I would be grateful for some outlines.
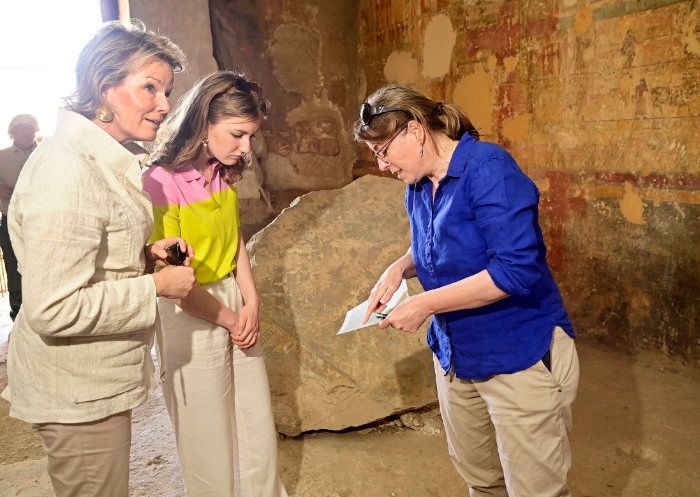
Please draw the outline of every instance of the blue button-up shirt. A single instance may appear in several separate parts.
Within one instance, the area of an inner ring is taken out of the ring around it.
[[[459,379],[482,379],[496,374],[517,372],[526,369],[541,359],[548,349],[555,326],[560,326],[573,337],[573,330],[558,289],[545,259],[546,248],[538,221],[539,192],[534,184],[521,170],[509,153],[496,144],[477,141],[467,133],[460,141],[452,156],[446,176],[440,180],[433,201],[433,184],[427,177],[407,187],[406,206],[411,226],[412,253],[418,277],[425,290],[432,290],[463,279],[486,269],[497,287],[510,297],[480,308],[441,313],[434,315],[428,334],[428,342],[446,373],[452,366]]]

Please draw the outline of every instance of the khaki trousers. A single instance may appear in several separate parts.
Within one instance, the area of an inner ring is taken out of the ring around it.
[[[440,408],[446,431],[449,452],[456,469],[468,484],[470,497],[496,496],[501,497],[570,497],[566,476],[571,465],[571,456],[567,433],[571,430],[571,405],[576,395],[579,377],[579,364],[574,342],[560,327],[554,329],[551,347],[551,374],[541,361],[526,370],[511,374],[500,374],[481,381],[460,380],[451,374],[445,375],[437,360],[434,360]]]
[[[175,431],[178,453],[189,497],[286,497],[287,493],[279,478],[277,463],[277,434],[274,426],[268,380],[260,344],[243,351],[232,344],[227,330],[188,314],[167,299],[159,299],[159,311],[162,331],[162,353],[166,376],[163,389],[166,405]],[[212,295],[236,311],[240,310],[243,302],[234,278],[229,277],[205,287]]]
[[[34,425],[39,434],[48,457],[48,471],[56,497],[128,497],[129,458],[131,439],[131,410],[93,422],[74,424],[44,423]]]

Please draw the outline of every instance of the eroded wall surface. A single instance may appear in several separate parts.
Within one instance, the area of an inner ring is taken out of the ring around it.
[[[461,104],[486,139],[506,146],[541,190],[541,220],[550,251],[548,259],[558,279],[578,333],[598,336],[605,342],[631,347],[656,347],[678,357],[699,360],[698,309],[700,247],[698,230],[700,145],[697,138],[700,121],[700,3],[696,1],[657,0],[579,1],[526,0],[522,1],[478,0],[362,0],[360,8],[360,54],[369,92],[391,81],[420,89],[432,97]]]
[[[263,165],[266,188],[273,192],[297,189],[306,191],[341,187],[352,181],[352,171],[356,150],[348,130],[365,90],[358,73],[357,36],[358,2],[354,0],[309,0],[303,1],[281,0],[262,0],[254,2],[239,0],[210,0],[212,33],[216,58],[220,69],[242,69],[262,85],[272,105],[269,117],[262,130],[270,153]]]

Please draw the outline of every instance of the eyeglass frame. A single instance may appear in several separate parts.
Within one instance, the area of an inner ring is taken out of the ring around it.
[[[393,142],[403,131],[407,129],[409,122],[410,121],[406,121],[401,127],[387,142],[381,149],[375,151],[374,149],[368,146],[368,147],[376,159],[380,160],[385,163],[387,163],[386,158],[388,154],[388,150],[390,146]]]
[[[383,106],[374,106],[368,103],[369,102],[365,102],[361,105],[360,112],[360,121],[363,126],[369,126],[373,118],[378,115],[390,112],[394,112],[398,111],[407,112],[403,109],[395,107]]]

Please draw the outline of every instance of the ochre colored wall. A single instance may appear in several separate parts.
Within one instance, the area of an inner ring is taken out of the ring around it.
[[[698,228],[700,143],[697,138],[700,121],[700,3],[696,1],[652,0],[588,1],[360,0],[360,54],[369,92],[391,81],[420,89],[434,98],[457,103],[465,109],[487,140],[497,142],[508,148],[525,171],[536,181],[541,192],[541,220],[550,251],[548,256],[579,334],[596,335],[603,341],[631,348],[658,348],[677,357],[700,360],[698,309],[700,251]]]

